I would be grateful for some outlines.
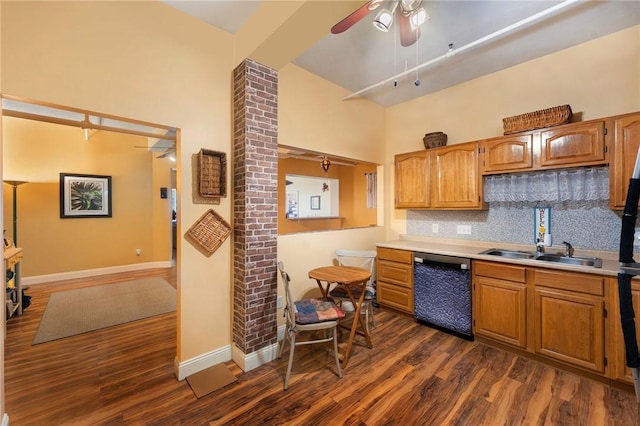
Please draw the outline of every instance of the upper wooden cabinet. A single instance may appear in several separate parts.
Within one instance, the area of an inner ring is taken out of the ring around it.
[[[503,173],[513,171],[523,171],[530,170],[533,165],[532,159],[533,141],[533,133],[518,135],[511,135],[485,140],[481,142],[482,163],[482,174]]]
[[[605,140],[605,120],[574,123],[540,131],[540,142],[539,165],[545,168],[559,166],[588,166],[606,163]]]
[[[623,209],[625,204],[628,189],[629,181],[632,176],[640,143],[640,113],[631,114],[618,116],[613,118],[614,138],[612,160],[610,166],[610,208],[616,210]]]
[[[478,153],[478,142],[472,142],[433,149],[395,155],[395,208],[436,209],[458,209],[463,210],[482,209],[487,207],[482,201],[482,178],[479,170]]]
[[[594,166],[608,163],[606,143],[606,119],[573,123],[555,127],[488,139],[481,142],[482,170],[482,175],[515,172],[531,171],[567,167]]]
[[[461,209],[470,210],[487,208],[482,201],[482,177],[479,171],[479,165],[478,158],[479,142],[470,142],[432,150],[431,183],[431,207],[443,209]]]
[[[395,208],[428,208],[430,205],[430,187],[429,183],[430,169],[430,151],[425,150],[403,154],[395,155]]]

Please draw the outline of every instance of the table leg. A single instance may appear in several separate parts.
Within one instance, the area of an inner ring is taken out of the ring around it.
[[[371,339],[367,331],[366,326],[361,317],[361,310],[364,299],[365,290],[363,286],[358,302],[356,302],[349,286],[344,286],[347,293],[351,301],[355,308],[354,317],[351,327],[345,355],[344,356],[342,364],[342,368],[345,368],[349,360],[358,324],[359,322],[362,329],[362,334],[366,339],[368,347],[372,349],[372,344]]]

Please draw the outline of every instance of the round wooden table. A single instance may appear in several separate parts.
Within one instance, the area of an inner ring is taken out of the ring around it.
[[[372,342],[361,314],[361,307],[364,300],[365,290],[366,284],[371,277],[371,273],[367,270],[362,268],[347,266],[328,266],[324,267],[316,268],[308,272],[309,278],[315,279],[324,297],[329,297],[330,288],[332,284],[340,285],[344,288],[355,309],[354,317],[350,329],[350,333],[345,353],[342,362],[342,368],[346,367],[349,359],[353,344],[354,339],[356,334],[364,336],[366,340],[368,347],[372,349]],[[353,294],[352,288],[358,289],[360,294],[357,301]],[[358,322],[361,326],[358,330]]]

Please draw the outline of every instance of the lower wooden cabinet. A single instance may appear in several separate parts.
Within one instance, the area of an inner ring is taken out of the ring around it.
[[[535,352],[558,360],[602,374],[605,370],[605,277],[584,274],[538,269],[535,273],[534,287],[535,291],[534,325],[535,333]]]
[[[619,304],[619,299],[617,289],[617,279],[611,279],[611,288],[616,290],[612,292],[612,297],[610,321],[612,325],[612,330],[614,345],[612,376],[613,379],[633,384],[633,379],[631,371],[626,365],[625,345],[621,326]],[[634,280],[631,285],[633,309],[636,315],[636,340],[640,343],[640,281]]]
[[[413,252],[404,250],[400,250],[378,247],[377,252],[377,300],[380,305],[387,306],[410,314],[414,313],[413,283]]]
[[[498,262],[474,261],[472,265],[474,298],[474,332],[477,336],[530,353],[537,359],[554,361],[601,376],[629,382],[631,373],[624,366],[624,346],[619,325],[613,334],[608,332],[613,325],[607,315],[609,296],[614,283],[612,278],[591,274],[506,264]],[[634,303],[640,313],[640,283],[634,287]],[[619,324],[619,319],[616,315],[615,322]],[[610,334],[619,337],[610,338]]]
[[[527,345],[526,332],[526,289],[526,276],[524,267],[499,264],[487,262],[474,262],[472,270],[474,275],[473,283],[474,297],[474,333],[483,336],[524,349]]]

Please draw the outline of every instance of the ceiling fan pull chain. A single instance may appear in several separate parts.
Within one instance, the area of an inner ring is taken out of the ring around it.
[[[419,66],[418,68],[419,62],[419,47],[418,49],[419,40],[416,40],[416,44],[415,42],[416,48],[416,80],[414,81],[414,85],[418,87],[421,83],[419,79]]]
[[[394,51],[394,75],[397,75],[397,58],[398,60],[397,51],[397,33],[395,30],[393,33],[394,41],[393,40]],[[394,87],[397,87],[398,83],[397,79],[394,79],[393,84]]]

